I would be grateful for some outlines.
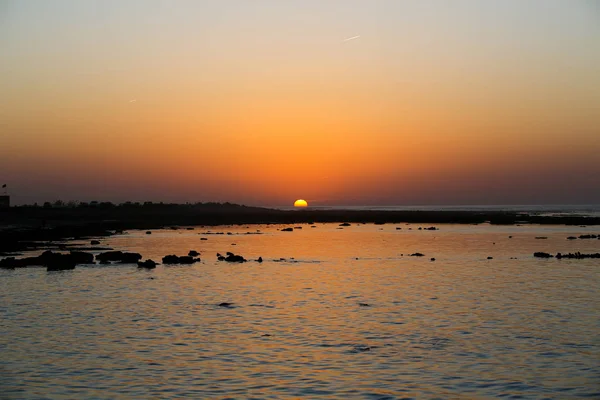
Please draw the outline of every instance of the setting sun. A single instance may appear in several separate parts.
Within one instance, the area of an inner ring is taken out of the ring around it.
[[[307,207],[308,205],[307,201],[306,201],[302,199],[299,199],[294,202],[294,207]]]

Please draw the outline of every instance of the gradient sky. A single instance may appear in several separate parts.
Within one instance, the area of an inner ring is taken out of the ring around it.
[[[56,1],[0,0],[0,183],[7,183],[15,204],[62,200],[142,201],[228,201],[256,205],[291,205],[296,198],[305,198],[314,205],[515,204],[600,204],[600,3],[592,0],[414,1],[392,0],[338,0]]]

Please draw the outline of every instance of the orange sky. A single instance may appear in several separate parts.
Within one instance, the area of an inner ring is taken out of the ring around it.
[[[140,2],[4,2],[0,8],[0,47],[3,53],[0,69],[0,179],[7,183],[17,204],[48,200],[227,201],[261,205],[286,205],[301,197],[316,204],[405,204],[600,203],[600,11],[587,1],[478,2],[462,0],[450,5],[441,1],[406,2],[384,1],[262,1]]]

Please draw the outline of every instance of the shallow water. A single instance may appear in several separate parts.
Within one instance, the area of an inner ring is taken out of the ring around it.
[[[191,266],[160,266],[154,271],[138,270],[135,265],[79,266],[73,271],[47,273],[42,267],[0,272],[0,398],[369,398],[567,398],[600,397],[600,260],[534,259],[532,252],[600,252],[600,240],[565,240],[570,235],[598,233],[598,227],[437,225],[440,231],[418,231],[418,225],[356,225],[339,230],[336,223],[287,232],[278,231],[281,226],[220,227],[154,231],[150,236],[138,231],[103,239],[102,244],[158,260],[168,254],[185,255],[191,248],[201,252],[202,262]],[[230,264],[216,261],[216,253],[231,251],[252,260],[262,256],[264,263]],[[231,308],[218,307],[221,302],[234,303]],[[232,235],[205,235],[208,230]],[[410,257],[415,252],[425,253],[425,257]],[[263,235],[246,235],[259,229]]]

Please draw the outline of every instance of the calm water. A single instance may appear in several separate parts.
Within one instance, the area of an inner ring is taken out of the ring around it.
[[[439,225],[440,231],[417,231],[418,225],[363,225],[340,229],[335,225],[318,225],[289,233],[276,230],[282,226],[265,226],[212,228],[232,235],[202,235],[207,229],[153,231],[152,236],[135,231],[103,240],[103,245],[138,252],[156,260],[167,254],[185,255],[191,248],[201,252],[202,262],[192,266],[160,266],[154,271],[142,271],[133,266],[80,266],[74,271],[47,273],[42,267],[0,272],[0,398],[301,398],[567,398],[600,397],[600,260],[542,260],[531,257],[533,251],[562,252],[599,252],[600,240],[565,240],[570,235],[598,232],[598,228],[512,226],[508,227]],[[264,263],[229,264],[216,262],[216,252],[232,251],[252,260],[262,255]],[[218,307],[221,302],[233,302],[233,308]],[[424,253],[426,257],[409,257],[414,252]],[[244,235],[259,229],[264,235]]]

